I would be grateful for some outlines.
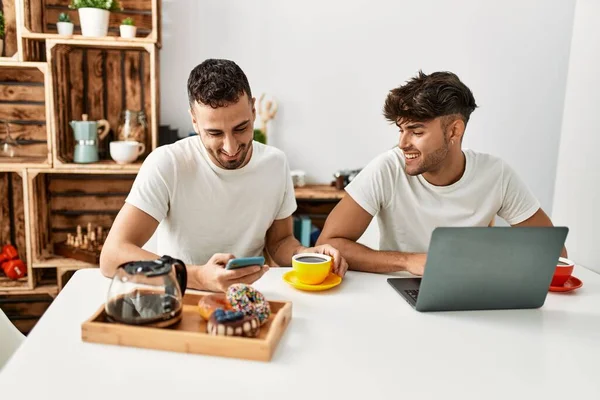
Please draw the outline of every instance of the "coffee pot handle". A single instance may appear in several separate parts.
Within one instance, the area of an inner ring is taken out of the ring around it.
[[[180,260],[176,259],[172,259],[175,268],[176,276],[178,282],[181,290],[181,295],[183,296],[187,287],[187,270],[185,264]]]
[[[98,134],[99,140],[103,140],[109,132],[110,128],[110,123],[106,120],[102,119],[97,121],[98,129]]]

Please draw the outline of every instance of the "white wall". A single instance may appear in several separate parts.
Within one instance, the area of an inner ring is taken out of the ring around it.
[[[571,52],[558,164],[554,202],[553,220],[557,224],[568,226],[570,230],[567,243],[570,258],[580,264],[600,272],[600,253],[598,249],[600,222],[600,160],[599,156],[600,142],[600,27],[600,3],[596,0],[578,0],[576,4]]]
[[[246,71],[255,95],[265,91],[274,95],[280,102],[280,111],[271,128],[273,134],[271,143],[287,152],[292,168],[305,169],[311,182],[330,182],[336,169],[362,167],[375,156],[396,143],[397,131],[383,120],[381,110],[387,91],[403,82],[421,69],[428,73],[438,70],[450,70],[458,74],[473,91],[480,108],[473,114],[465,141],[465,146],[502,156],[523,176],[547,211],[551,210],[575,0],[445,0],[282,1],[278,0],[232,1],[163,0],[163,47],[161,51],[161,121],[187,132],[192,130],[187,113],[186,82],[190,69],[208,57],[233,59]]]

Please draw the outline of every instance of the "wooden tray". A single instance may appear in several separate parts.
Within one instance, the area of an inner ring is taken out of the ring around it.
[[[292,302],[269,301],[272,313],[268,321],[262,326],[258,337],[252,338],[213,336],[206,333],[206,322],[200,315],[197,307],[198,301],[206,294],[187,293],[184,297],[184,305],[181,322],[170,328],[165,329],[127,325],[107,322],[104,305],[88,320],[82,324],[82,341],[89,342],[118,345],[170,351],[227,357],[261,361],[270,361],[276,348],[292,317]]]

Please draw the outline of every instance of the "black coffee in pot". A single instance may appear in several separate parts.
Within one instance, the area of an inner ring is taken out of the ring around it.
[[[134,290],[133,292],[118,296],[108,301],[106,307],[107,317],[110,321],[136,325],[155,323],[177,317],[181,313],[182,307],[181,303],[175,296],[164,293],[148,291]]]

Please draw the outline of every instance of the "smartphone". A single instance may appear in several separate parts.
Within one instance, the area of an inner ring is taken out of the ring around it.
[[[265,258],[261,256],[259,257],[249,257],[232,259],[227,262],[225,269],[228,270],[232,270],[246,267],[250,266],[255,265],[263,266],[265,262]]]

